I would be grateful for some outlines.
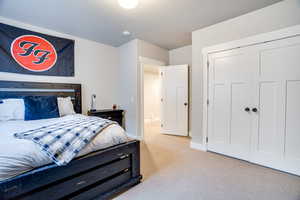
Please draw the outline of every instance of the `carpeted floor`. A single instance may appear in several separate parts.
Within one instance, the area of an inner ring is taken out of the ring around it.
[[[115,198],[117,200],[212,200],[300,200],[300,177],[295,176],[235,159],[212,153],[193,150],[189,148],[189,139],[184,137],[160,135],[158,125],[146,126],[145,141],[142,143],[141,150],[143,182],[131,189]]]

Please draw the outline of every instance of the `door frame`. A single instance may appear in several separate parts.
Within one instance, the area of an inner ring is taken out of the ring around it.
[[[139,117],[138,118],[138,131],[140,134],[140,138],[139,138],[141,141],[144,140],[144,65],[167,66],[166,65],[166,63],[162,61],[157,60],[146,57],[139,56],[139,67],[140,71],[139,76],[139,97],[138,108],[139,106],[138,113]]]
[[[202,49],[203,65],[203,102],[202,106],[203,110],[202,126],[203,138],[202,142],[203,146],[202,151],[208,151],[208,145],[207,141],[208,135],[208,117],[209,111],[208,106],[209,98],[208,100],[209,94],[209,69],[208,71],[209,65],[209,55],[214,53],[246,47],[274,41],[279,40],[285,39],[293,37],[300,36],[300,25],[295,25],[297,26],[293,26],[275,31],[270,32],[256,35],[242,39],[224,43],[212,46],[206,47]]]

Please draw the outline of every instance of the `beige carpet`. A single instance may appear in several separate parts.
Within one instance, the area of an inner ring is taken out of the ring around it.
[[[159,126],[146,126],[145,141],[141,146],[142,172],[144,179],[142,183],[115,198],[117,200],[216,200],[300,200],[300,177],[295,176],[235,159],[229,158],[221,155],[193,150],[189,148],[189,138],[163,135],[159,134]]]

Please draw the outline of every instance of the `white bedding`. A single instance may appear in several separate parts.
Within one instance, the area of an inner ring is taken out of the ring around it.
[[[17,139],[14,137],[14,133],[22,132],[38,128],[42,126],[48,125],[68,119],[77,117],[81,116],[78,114],[57,118],[44,120],[24,121],[0,121],[0,181],[13,177],[25,172],[41,166],[49,164],[52,162],[48,156],[40,150],[40,148],[38,145],[31,141],[23,139]],[[117,125],[111,125],[95,137],[92,142],[85,147],[77,156],[78,157],[100,149],[106,148],[117,144],[121,141],[125,142],[128,140],[126,135],[124,129]]]

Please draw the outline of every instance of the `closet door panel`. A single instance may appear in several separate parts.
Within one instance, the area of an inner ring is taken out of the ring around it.
[[[213,122],[212,140],[219,145],[224,145],[228,143],[229,119],[228,120],[229,110],[229,104],[228,89],[225,84],[216,84],[214,88],[214,104],[213,115],[215,116]]]
[[[244,160],[248,160],[250,151],[251,121],[251,113],[244,110],[250,104],[249,95],[248,93],[250,89],[250,85],[245,83],[233,83],[231,86],[231,91],[230,114],[230,130],[229,143],[231,146],[233,152],[236,152],[232,155]]]
[[[254,135],[253,162],[281,170],[300,175],[300,106],[300,37],[292,37],[294,38],[284,39],[256,46],[260,58],[259,73],[255,85],[257,92],[255,105],[258,106],[258,112],[254,116],[257,120],[255,128],[258,132],[253,132]]]
[[[290,159],[297,161],[300,166],[300,94],[299,96],[300,90],[300,81],[288,81],[287,84],[287,96],[286,101],[287,99],[286,108],[287,106],[286,117],[286,136],[285,151],[285,155]]]
[[[260,56],[261,60],[260,69],[260,76],[265,80],[291,80],[296,79],[296,80],[300,78],[300,69],[299,65],[300,55],[300,47],[298,39],[292,38],[293,39],[288,39],[280,41],[274,42],[269,45],[260,45],[263,46],[270,46],[265,48],[260,48]]]
[[[241,159],[248,160],[250,151],[251,125],[251,116],[250,112],[245,110],[247,107],[250,109],[253,93],[251,86],[252,76],[252,71],[253,59],[257,59],[252,56],[252,54],[247,54],[247,50],[234,50],[210,55],[209,84],[209,95],[210,102],[209,111],[208,134],[209,138],[208,147],[209,150]]]
[[[281,134],[278,128],[277,116],[281,114],[278,109],[279,106],[278,95],[280,84],[276,82],[262,82],[259,86],[259,102],[260,100],[259,107],[259,123],[258,142],[257,151],[266,154],[270,154],[264,156],[270,156],[275,153],[276,155],[282,151],[282,148],[278,148],[280,144],[279,143],[280,140],[278,138]]]

